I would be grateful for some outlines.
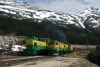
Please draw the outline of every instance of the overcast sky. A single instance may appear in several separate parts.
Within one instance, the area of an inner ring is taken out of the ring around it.
[[[100,0],[19,0],[22,1],[27,2],[34,5],[41,7],[45,9],[53,10],[59,12],[63,12],[71,14],[75,14],[79,12],[80,11],[82,11],[87,8],[92,6],[98,8],[100,8]]]

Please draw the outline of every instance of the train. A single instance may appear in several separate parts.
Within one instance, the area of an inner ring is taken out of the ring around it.
[[[64,43],[56,40],[51,40],[48,38],[43,38],[31,37],[27,37],[26,42],[26,49],[23,50],[23,54],[26,56],[34,56],[39,54],[48,55],[56,56],[57,55],[61,55],[66,53],[70,53],[75,51],[75,48],[73,47],[69,44]]]

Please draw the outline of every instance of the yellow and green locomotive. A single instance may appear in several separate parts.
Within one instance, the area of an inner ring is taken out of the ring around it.
[[[57,55],[64,54],[68,52],[73,52],[73,47],[71,47],[71,45],[57,41],[58,40],[53,40],[42,38],[41,40],[39,37],[39,39],[36,37],[28,37],[26,43],[26,49],[24,49],[23,54],[26,55],[30,55],[31,56],[39,54],[44,54],[53,55]]]

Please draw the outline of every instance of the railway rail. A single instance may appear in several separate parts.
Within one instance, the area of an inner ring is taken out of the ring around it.
[[[51,58],[49,57],[51,56],[32,56],[28,57],[20,58],[10,59],[0,60],[0,67],[10,67],[15,65],[22,64],[27,62],[34,61],[41,59]]]

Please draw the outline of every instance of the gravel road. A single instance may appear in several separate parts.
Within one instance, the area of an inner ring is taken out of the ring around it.
[[[59,56],[45,59],[42,59],[34,61],[29,62],[22,64],[14,66],[10,66],[13,67],[100,67],[90,62],[83,57],[85,56],[82,51],[82,55],[81,53],[78,53],[74,52],[76,53],[67,54],[63,56]]]

